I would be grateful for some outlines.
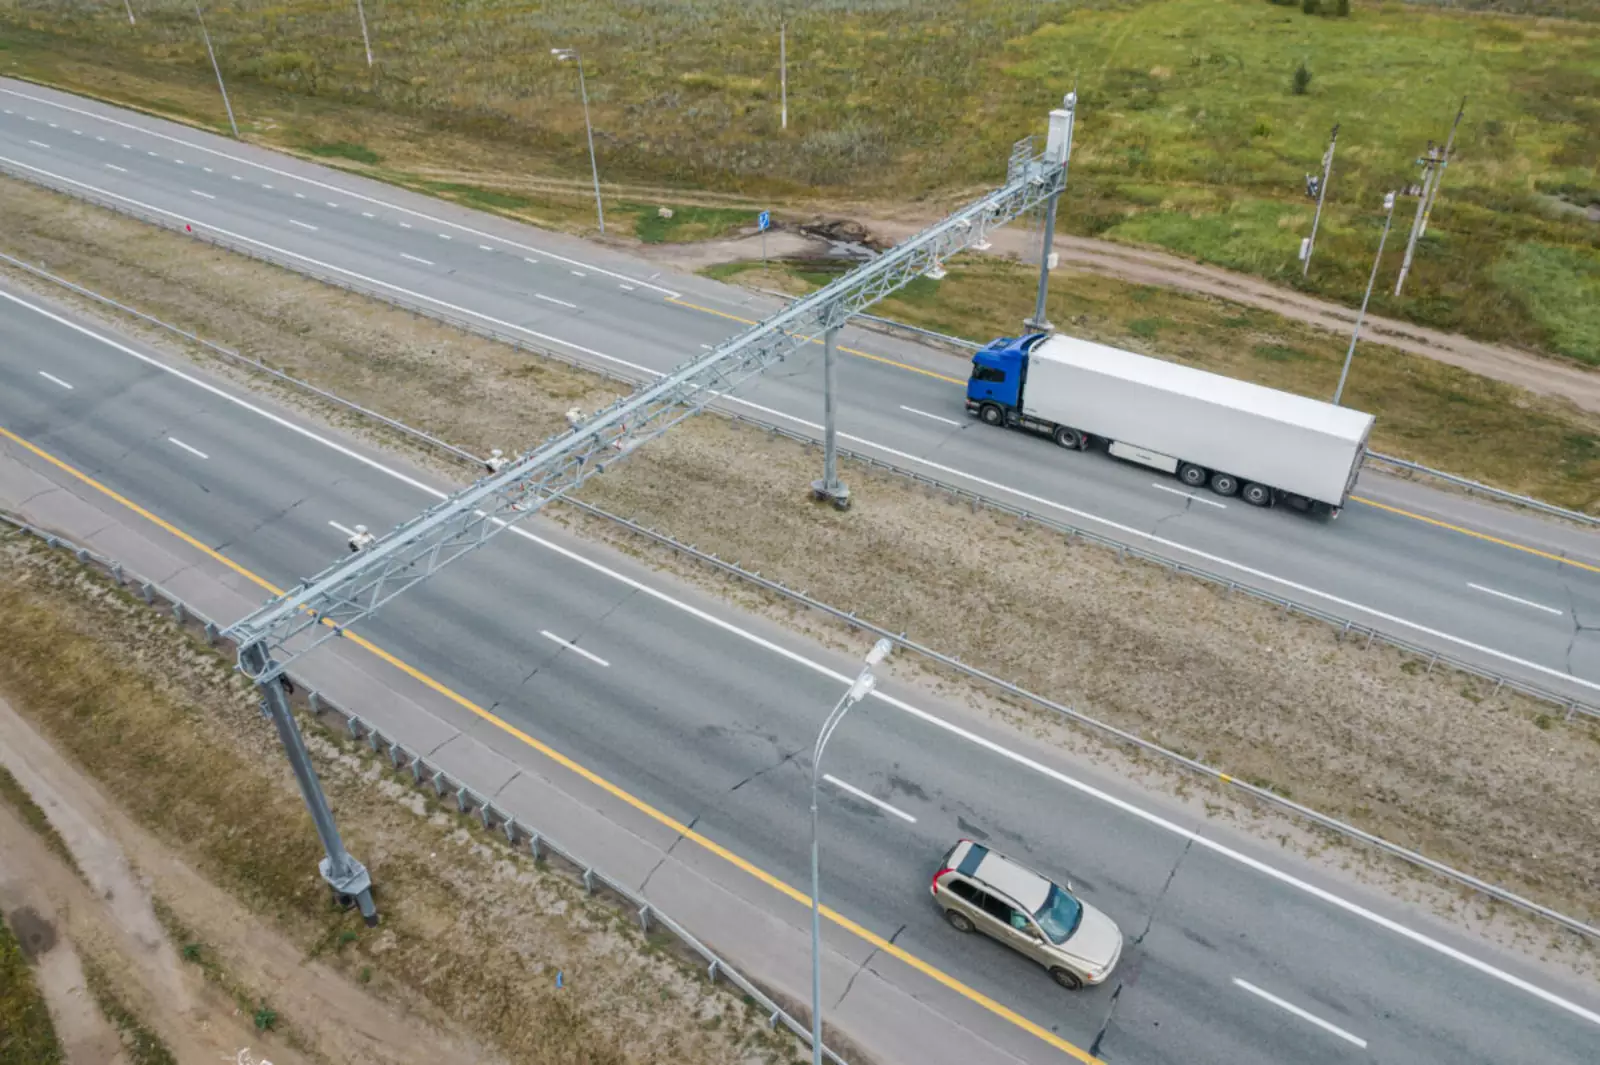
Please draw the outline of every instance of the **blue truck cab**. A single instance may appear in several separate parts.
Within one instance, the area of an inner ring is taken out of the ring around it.
[[[972,370],[967,387],[966,408],[969,414],[982,416],[987,423],[998,424],[1010,420],[1019,409],[1028,366],[1028,352],[1048,334],[1038,333],[1021,337],[997,339],[977,352],[972,359]]]

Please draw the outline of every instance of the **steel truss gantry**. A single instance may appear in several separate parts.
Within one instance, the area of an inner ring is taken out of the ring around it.
[[[986,234],[1041,204],[1053,204],[1065,187],[1075,96],[1067,96],[1061,108],[1051,112],[1045,148],[1039,152],[1031,136],[1012,146],[1005,185],[827,286],[528,451],[234,623],[224,634],[237,645],[239,669],[260,686],[264,712],[274,721],[327,853],[319,869],[341,903],[358,905],[369,924],[377,919],[368,872],[344,847],[288,705],[283,674],[296,659],[372,615],[386,603],[587,480],[819,336],[828,340],[852,317],[925,273],[939,274],[943,263],[963,250],[986,243]]]

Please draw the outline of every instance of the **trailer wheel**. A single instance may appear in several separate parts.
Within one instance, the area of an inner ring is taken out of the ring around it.
[[[999,406],[989,403],[982,406],[979,413],[982,421],[986,424],[993,426],[1000,426],[1003,422],[1003,412]]]
[[[1254,506],[1262,507],[1269,506],[1272,501],[1272,490],[1265,486],[1251,482],[1244,485],[1242,492],[1242,496],[1246,502]]]
[[[1190,463],[1180,463],[1177,475],[1184,484],[1192,488],[1202,487],[1206,484],[1208,477],[1208,471],[1201,467]]]
[[[1210,487],[1216,494],[1230,498],[1239,492],[1240,486],[1238,479],[1226,473],[1217,472],[1212,474],[1210,481]]]
[[[1084,434],[1074,429],[1064,426],[1058,426],[1053,435],[1054,440],[1059,446],[1071,450],[1082,450],[1086,444],[1086,438]]]

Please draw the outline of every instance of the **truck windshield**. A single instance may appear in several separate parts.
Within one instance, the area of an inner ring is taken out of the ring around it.
[[[1072,896],[1052,884],[1044,905],[1036,912],[1035,917],[1042,930],[1055,943],[1063,943],[1076,931],[1082,917],[1082,905]]]

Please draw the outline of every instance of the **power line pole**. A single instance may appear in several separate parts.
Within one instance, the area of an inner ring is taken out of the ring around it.
[[[1431,193],[1440,157],[1439,150],[1435,142],[1429,140],[1426,156],[1416,160],[1423,168],[1423,181],[1418,201],[1394,294],[1398,298],[1413,261],[1416,244],[1420,236],[1424,211]]]
[[[1355,351],[1360,331],[1381,261],[1383,250],[1392,220],[1396,196],[1395,192],[1390,192],[1385,197],[1386,218],[1363,302],[1356,321],[1347,355],[1332,402],[1336,405],[1340,403]]]
[[[1328,187],[1331,175],[1331,169],[1339,127],[1336,123],[1331,130],[1330,141],[1323,158],[1324,170],[1318,192],[1317,205],[1314,217],[1312,230],[1308,240],[1303,263],[1302,277],[1307,275]]]
[[[1454,138],[1463,116],[1466,97],[1463,97],[1446,143],[1443,157],[1440,163],[1438,174],[1433,184],[1432,193],[1425,208],[1421,228],[1421,235],[1425,235],[1433,207],[1436,202],[1444,171],[1447,167],[1451,156]]]
[[[786,22],[780,22],[780,77],[781,99],[781,128],[787,130],[787,88],[786,65]]]
[[[596,203],[598,228],[601,235],[605,235],[605,226],[602,199],[589,110],[584,70],[580,50],[573,48],[554,48],[550,50],[558,61],[575,60],[579,76],[580,88]]]
[[[1051,266],[1053,238],[1061,190],[1047,198],[1042,233],[1040,268],[1035,311],[1032,317],[1024,321],[1025,328],[1031,332],[1048,332],[1054,328],[1047,318],[1048,279]],[[1047,152],[1059,149],[1064,168],[1070,156],[1077,98],[1075,90],[1064,97],[1063,107],[1051,116],[1064,115],[1064,120],[1051,126],[1052,142],[1057,135],[1065,139],[1059,146],[1052,143],[1047,146]]]
[[[356,0],[366,57],[369,68],[373,67],[373,58],[367,24],[364,14],[363,0]]]
[[[219,87],[228,117],[234,138],[239,140],[239,133],[220,69],[207,28],[206,28],[198,1],[196,0],[194,8],[214,71],[218,81]]]

